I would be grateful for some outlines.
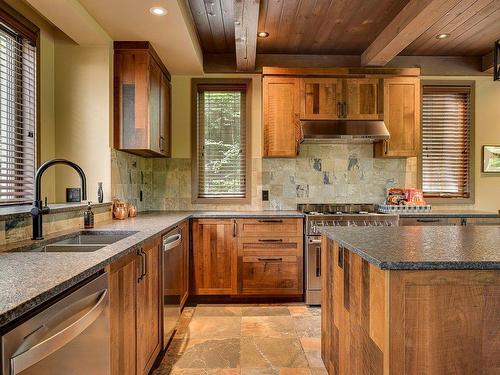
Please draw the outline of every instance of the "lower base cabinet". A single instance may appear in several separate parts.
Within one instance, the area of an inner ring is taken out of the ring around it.
[[[303,294],[303,223],[301,219],[262,218],[264,219],[197,219],[193,221],[192,232],[193,236],[191,277],[192,283],[191,293],[195,295],[267,296],[298,296]]]
[[[238,262],[239,268],[238,273],[240,294],[247,295],[279,295],[283,294],[290,295],[297,295],[302,294],[303,252],[302,237],[285,238],[281,237],[274,238],[244,238],[240,239],[239,246]]]
[[[159,239],[154,239],[145,243],[136,253],[130,254],[120,259],[109,266],[110,288],[111,365],[112,375],[148,374],[161,348],[160,271],[160,264]]]

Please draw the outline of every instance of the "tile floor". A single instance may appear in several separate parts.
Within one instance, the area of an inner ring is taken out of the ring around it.
[[[159,366],[153,371],[153,375],[181,374],[186,375],[276,375],[327,375],[321,357],[320,330],[320,309],[299,305],[252,305],[199,305],[195,307],[186,307],[181,317],[177,331]]]

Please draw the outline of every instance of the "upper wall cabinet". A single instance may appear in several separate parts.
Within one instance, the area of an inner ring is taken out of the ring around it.
[[[294,157],[298,154],[300,129],[299,131],[299,79],[292,77],[263,77],[263,114],[264,136],[264,157]]]
[[[377,120],[382,118],[383,105],[382,98],[382,85],[381,80],[374,78],[350,78],[346,79],[334,78],[303,78],[301,81],[301,111],[300,118],[303,120],[336,120],[340,119],[361,120]]]
[[[148,157],[170,157],[171,95],[170,75],[149,42],[114,42],[114,145],[116,149]]]
[[[374,150],[376,157],[414,157],[418,155],[420,140],[420,79],[411,77],[395,77],[384,79],[384,121],[390,134],[390,139],[376,144]]]
[[[420,139],[420,85],[419,80],[420,68],[395,68],[363,67],[361,68],[332,68],[326,69],[304,68],[263,68],[263,89],[264,157],[294,157],[298,154],[301,137],[300,120],[366,120],[371,121],[384,120],[390,134],[390,140],[374,144],[375,157],[408,157],[417,156]]]
[[[334,78],[303,78],[300,83],[301,89],[301,109],[300,118],[310,120],[321,120],[338,119],[342,118],[342,112],[341,103],[343,102],[342,95],[342,80]]]

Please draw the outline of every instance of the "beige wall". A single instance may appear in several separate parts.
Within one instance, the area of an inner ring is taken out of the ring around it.
[[[77,45],[59,31],[56,36],[55,51],[55,83],[56,155],[60,158],[65,158],[75,162],[81,166],[85,172],[87,177],[88,200],[97,201],[97,183],[102,182],[106,201],[111,198],[111,182],[110,121],[111,105],[110,94],[112,90],[112,45],[86,46]],[[75,187],[80,187],[79,178],[73,170],[65,166],[57,166],[56,179],[56,199],[60,202],[65,201],[65,189],[70,186]]]
[[[500,174],[488,175],[481,172],[482,168],[482,146],[489,144],[500,144],[500,83],[492,81],[492,77],[446,77],[446,79],[469,80],[475,80],[475,127],[474,174],[475,204],[471,205],[446,205],[438,208],[474,209],[492,211],[500,210]],[[442,80],[444,77],[421,77],[426,80],[435,79]]]

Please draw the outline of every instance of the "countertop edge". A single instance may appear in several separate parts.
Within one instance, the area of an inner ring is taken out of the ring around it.
[[[425,261],[407,262],[409,261],[391,262],[383,261],[367,254],[366,252],[358,248],[343,240],[334,234],[321,232],[321,234],[331,240],[337,241],[339,245],[349,250],[358,255],[365,260],[383,270],[419,270],[423,271],[440,270],[500,270],[500,261],[471,261],[467,262],[461,261],[441,261],[433,262]]]

